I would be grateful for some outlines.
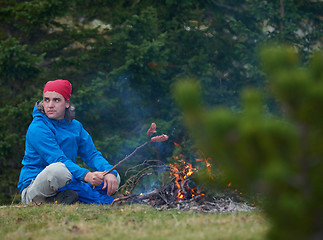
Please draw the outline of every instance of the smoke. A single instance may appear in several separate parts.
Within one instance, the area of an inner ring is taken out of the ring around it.
[[[141,96],[139,91],[132,85],[130,80],[132,75],[129,73],[120,75],[117,81],[114,86],[114,91],[116,95],[119,99],[118,98],[119,107],[123,110],[129,121],[130,121],[136,125],[142,125],[145,119],[149,117],[151,111],[147,107],[147,106]]]
[[[167,168],[166,166],[162,167],[159,167],[157,168],[152,172],[143,177],[140,182],[136,187],[133,192],[134,194],[147,193],[148,193],[161,187],[164,185],[165,185],[166,178],[169,177],[169,173],[167,170],[166,172]]]
[[[109,154],[108,158],[113,160],[110,163],[115,164],[122,159],[140,145],[147,141],[147,137],[146,133],[152,121],[156,120],[150,105],[148,105],[151,101],[145,100],[141,93],[142,91],[133,82],[136,80],[132,78],[132,74],[128,72],[119,75],[110,86],[109,92],[107,95],[108,101],[113,101],[110,106],[107,113],[107,118],[111,121],[112,131],[108,133],[111,135],[104,140],[105,151]],[[165,153],[168,152],[167,149],[168,144],[162,143],[152,143],[146,147],[137,152],[127,163],[121,167],[125,171],[128,166],[133,166],[142,162],[148,159],[165,159]],[[157,128],[158,134],[163,134],[160,130],[158,125]],[[143,88],[148,86],[142,86]]]

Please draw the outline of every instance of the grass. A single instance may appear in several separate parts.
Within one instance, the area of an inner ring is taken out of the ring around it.
[[[140,205],[115,206],[78,204],[72,205],[43,204],[39,206],[31,205],[10,205],[0,207],[0,236],[4,239],[8,240],[29,239],[35,240],[36,239],[105,239],[151,239],[155,240],[162,239],[217,239],[221,240],[230,239],[264,239],[269,226],[268,222],[264,217],[262,213],[257,211],[245,213],[227,214],[223,215],[219,214],[199,214],[194,212],[174,210],[159,211],[149,206]]]

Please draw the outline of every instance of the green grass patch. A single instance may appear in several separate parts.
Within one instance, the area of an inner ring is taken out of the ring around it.
[[[159,211],[149,206],[141,205],[114,206],[77,204],[68,206],[64,205],[50,204],[44,204],[39,206],[29,205],[26,206],[22,205],[2,206],[0,209],[0,234],[2,238],[7,240],[30,239],[116,239],[151,239],[155,240],[162,239],[240,239],[264,239],[269,226],[268,222],[264,217],[262,213],[257,211],[244,213],[226,214],[200,214],[195,212],[174,210]]]

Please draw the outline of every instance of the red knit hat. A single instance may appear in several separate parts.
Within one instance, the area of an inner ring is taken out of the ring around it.
[[[72,84],[67,80],[57,79],[59,80],[49,81],[47,82],[44,88],[43,93],[50,91],[56,92],[60,94],[65,98],[68,100],[70,100],[72,89]]]

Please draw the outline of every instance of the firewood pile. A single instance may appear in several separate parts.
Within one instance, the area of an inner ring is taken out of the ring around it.
[[[149,160],[127,171],[134,173],[121,188],[125,192],[122,196],[116,197],[112,204],[113,205],[135,204],[145,204],[150,205],[159,210],[166,210],[170,209],[187,210],[205,213],[229,213],[243,211],[250,211],[254,209],[248,202],[239,200],[238,202],[233,195],[219,197],[214,197],[201,193],[191,177],[194,172],[194,168],[189,164],[185,163],[184,167],[180,170],[179,166],[175,164],[171,164],[168,166],[163,163],[156,160]],[[148,177],[157,172],[163,172],[164,176],[168,174],[170,179],[167,183],[163,183],[162,186],[145,193],[133,194],[134,190],[136,187],[144,177]],[[139,166],[140,170],[136,170]]]

